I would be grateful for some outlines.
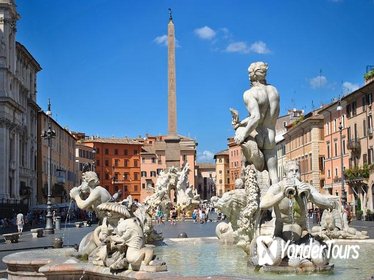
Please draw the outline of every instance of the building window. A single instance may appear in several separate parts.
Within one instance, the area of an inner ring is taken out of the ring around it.
[[[134,192],[138,192],[138,186],[136,185],[134,185]]]
[[[109,154],[109,150],[107,149],[105,149],[105,155],[108,155]]]
[[[128,180],[128,173],[123,173],[123,176],[124,180]]]
[[[124,167],[128,167],[128,160],[126,160],[128,159],[124,160]]]
[[[105,173],[105,179],[108,180],[110,179],[109,173]]]
[[[128,150],[126,148],[124,151],[124,155],[128,155]]]
[[[119,159],[115,159],[114,165],[116,166],[114,167],[118,167],[119,165]]]
[[[96,148],[96,154],[100,154],[100,148]]]
[[[114,152],[115,155],[118,155],[118,149],[115,149]]]
[[[135,172],[134,175],[134,180],[138,180],[138,176],[139,176],[137,172]]]
[[[357,103],[358,102],[354,101],[352,103],[352,115],[355,116],[356,116],[357,112]]]
[[[147,172],[145,171],[141,171],[141,177],[147,177]]]
[[[331,144],[327,143],[327,158],[330,158],[330,145]]]
[[[145,183],[142,183],[142,189],[145,189]]]
[[[157,169],[157,174],[159,175],[161,173],[162,169]]]
[[[138,154],[138,150],[134,150],[134,155],[137,155]]]
[[[337,141],[334,142],[335,153],[335,157],[337,157],[338,152],[337,151]]]
[[[152,158],[152,163],[156,163],[156,158]]]
[[[105,160],[105,166],[109,166],[109,160]]]
[[[128,192],[128,186],[126,184],[124,187],[124,191],[127,192]]]
[[[156,177],[157,175],[156,176],[156,171],[151,171],[150,174],[151,177]]]
[[[100,160],[96,160],[96,166],[100,166]]]
[[[138,160],[136,159],[134,159],[134,167],[138,167]]]

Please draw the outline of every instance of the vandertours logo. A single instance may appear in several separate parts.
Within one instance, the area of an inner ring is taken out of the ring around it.
[[[327,241],[323,244],[317,244],[310,240],[309,244],[307,243],[299,245],[295,244],[290,244],[290,241],[287,241],[287,243],[283,243],[281,247],[282,254],[282,258],[286,257],[291,258],[321,259],[358,259],[359,255],[360,245],[344,244],[336,244],[335,241]]]

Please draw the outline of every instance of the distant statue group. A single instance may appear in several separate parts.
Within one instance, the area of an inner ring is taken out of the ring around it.
[[[76,203],[79,208],[88,211],[94,211],[100,220],[98,227],[83,238],[78,249],[79,254],[86,255],[93,264],[100,266],[109,267],[111,271],[115,272],[129,269],[151,271],[163,271],[167,269],[164,262],[157,260],[152,247],[145,244],[162,240],[162,236],[153,229],[152,216],[156,210],[161,208],[168,214],[171,207],[175,206],[182,210],[190,210],[200,204],[200,197],[192,189],[188,181],[189,164],[185,164],[181,171],[174,167],[161,172],[158,177],[153,195],[147,197],[142,205],[130,196],[120,202],[118,198],[113,198],[107,190],[99,185],[99,181],[96,173],[92,171],[83,172],[81,185],[70,190],[70,196]],[[176,199],[171,198],[171,193],[175,195]]]

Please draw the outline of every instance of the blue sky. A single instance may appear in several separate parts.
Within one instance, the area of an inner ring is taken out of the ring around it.
[[[45,111],[50,97],[54,117],[61,125],[71,130],[104,137],[134,137],[147,134],[162,135],[167,134],[167,48],[163,39],[167,32],[168,8],[172,8],[177,37],[176,62],[178,124],[178,133],[194,138],[198,141],[198,161],[209,161],[213,154],[227,147],[227,140],[233,133],[229,108],[233,107],[239,110],[242,119],[247,113],[242,102],[242,94],[249,86],[247,68],[252,61],[266,61],[269,65],[268,82],[277,87],[281,97],[281,116],[293,108],[303,109],[307,112],[363,85],[363,77],[367,65],[374,65],[374,0],[236,0],[145,1],[141,0],[87,0],[73,1],[17,0],[18,11],[21,17],[17,25],[17,40],[25,46],[44,69],[38,74],[37,102]]]

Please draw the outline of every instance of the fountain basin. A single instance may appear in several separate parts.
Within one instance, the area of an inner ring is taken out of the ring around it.
[[[125,271],[117,274],[110,273],[109,268],[96,266],[77,258],[77,253],[73,248],[51,249],[36,250],[14,253],[3,258],[3,262],[7,265],[8,279],[75,279],[178,279],[206,279],[207,275],[214,279],[268,279],[287,280],[291,277],[310,280],[312,278],[332,280],[370,279],[374,274],[374,269],[371,255],[374,250],[374,240],[360,240],[356,241],[338,240],[338,244],[351,244],[360,246],[359,257],[355,259],[333,259],[329,262],[335,265],[334,271],[327,273],[299,273],[295,271],[286,271],[282,274],[262,271],[258,272],[251,266],[247,266],[248,256],[237,246],[221,244],[215,237],[207,238],[182,238],[165,239],[165,246],[159,246],[155,248],[156,255],[166,262],[168,267],[168,272]]]

